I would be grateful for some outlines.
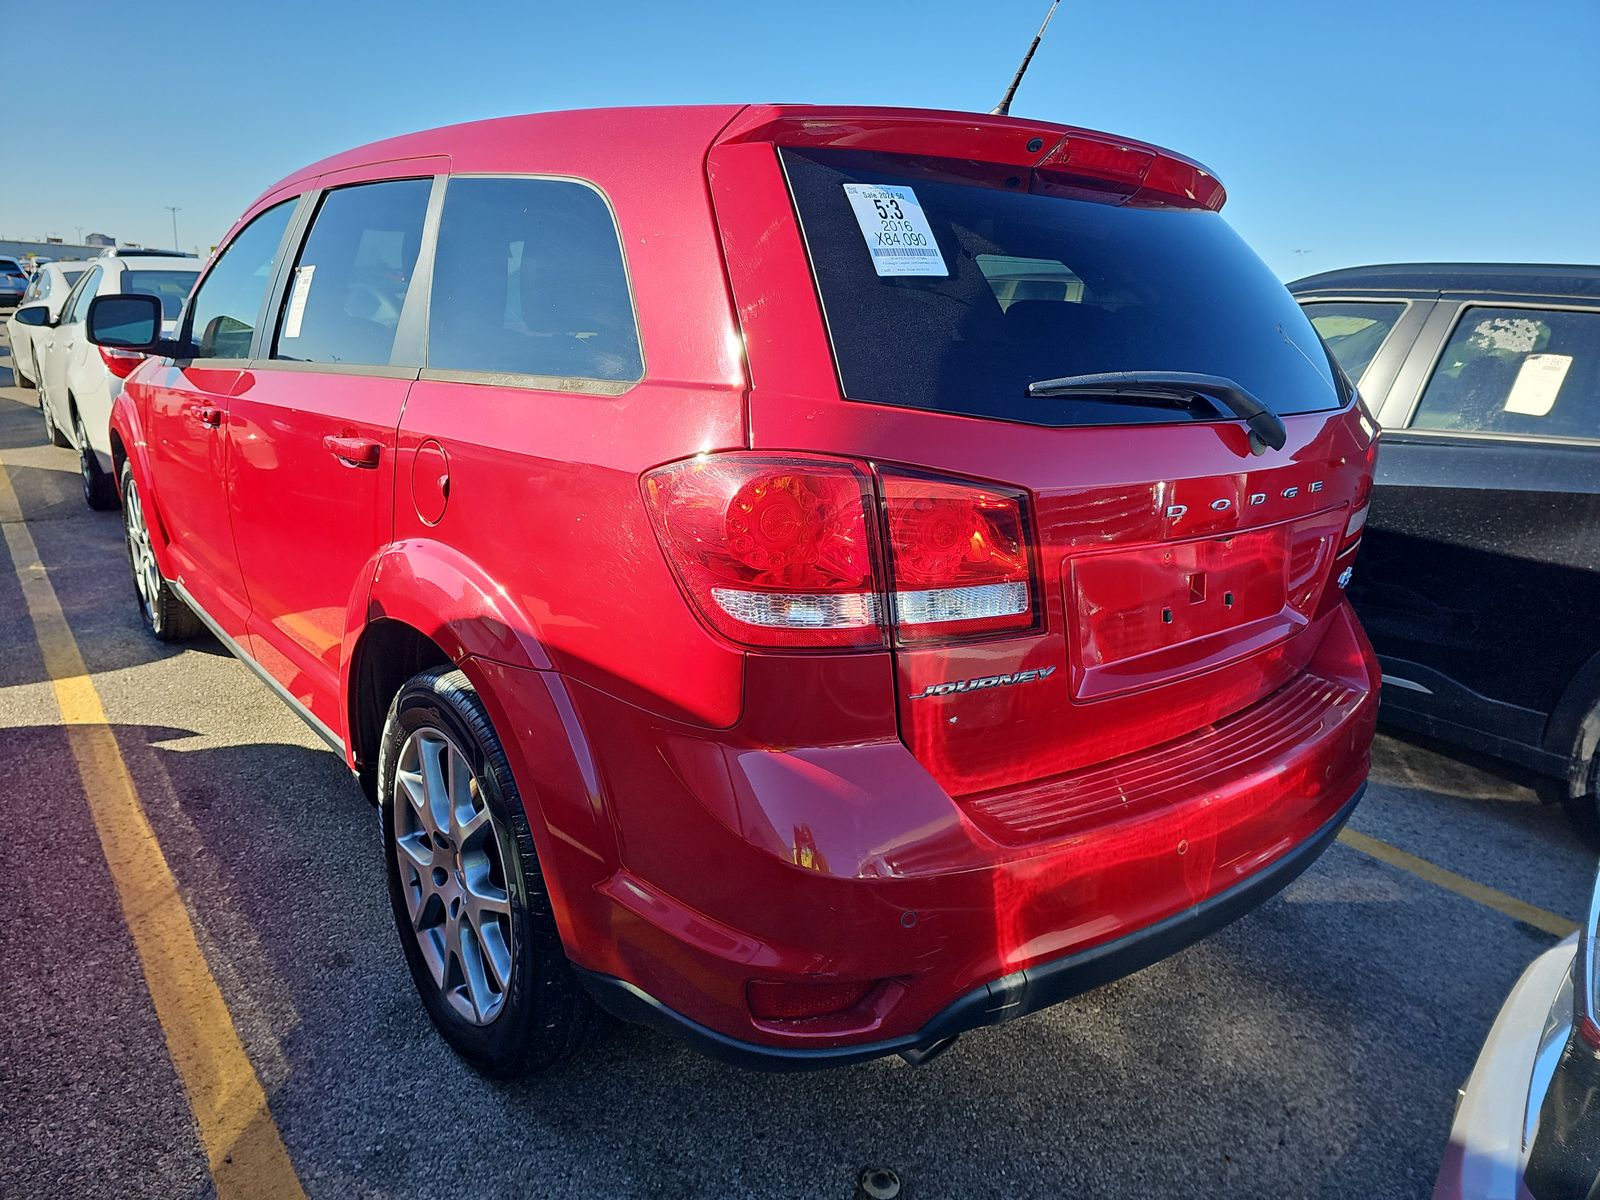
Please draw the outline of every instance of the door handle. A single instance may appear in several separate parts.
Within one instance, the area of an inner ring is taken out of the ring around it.
[[[221,426],[223,413],[221,409],[213,406],[195,406],[189,410],[191,414],[203,427],[214,429]]]
[[[350,467],[374,468],[378,466],[381,447],[379,442],[363,438],[328,435],[323,438],[323,446],[342,463]]]

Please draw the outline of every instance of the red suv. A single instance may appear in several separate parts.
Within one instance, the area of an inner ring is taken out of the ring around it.
[[[749,106],[559,113],[486,121],[386,141],[312,165],[266,191],[224,241],[167,340],[149,297],[99,297],[89,313],[96,341],[147,354],[115,406],[111,431],[139,603],[159,639],[211,629],[338,750],[381,807],[393,910],[416,987],[442,1034],[471,1062],[495,1074],[542,1067],[585,1046],[609,1013],[674,1029],[714,1055],[750,1064],[807,1066],[936,1053],[962,1031],[1033,1011],[1167,955],[1260,903],[1316,858],[1350,813],[1366,777],[1378,682],[1371,651],[1344,598],[1372,480],[1375,428],[1295,302],[1219,216],[1224,189],[1196,162],[1124,138],[1028,120],[914,110]]]

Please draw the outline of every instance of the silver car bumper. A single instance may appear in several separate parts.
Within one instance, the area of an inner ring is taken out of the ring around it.
[[[1573,1024],[1572,967],[1578,938],[1574,934],[1540,956],[1524,971],[1499,1013],[1460,1096],[1448,1146],[1434,1192],[1435,1200],[1526,1200],[1523,1177],[1544,1096]]]

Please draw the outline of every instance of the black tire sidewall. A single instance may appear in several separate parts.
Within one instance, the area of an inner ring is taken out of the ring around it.
[[[530,911],[526,871],[538,870],[524,811],[501,746],[479,698],[458,670],[426,672],[407,683],[394,700],[384,727],[379,760],[379,801],[386,879],[397,932],[416,989],[436,1028],[457,1053],[480,1070],[490,1074],[512,1074],[519,1069],[536,1026],[539,972],[553,965],[539,962],[539,941]],[[488,1025],[473,1025],[454,1012],[435,983],[412,933],[394,848],[394,780],[398,756],[407,736],[425,726],[445,732],[468,757],[494,821],[512,913],[513,963],[511,985],[499,1014]]]
[[[80,414],[75,412],[73,424],[73,438],[76,443],[80,461],[80,475],[85,503],[93,511],[105,511],[111,507],[114,496],[108,477],[101,470]]]

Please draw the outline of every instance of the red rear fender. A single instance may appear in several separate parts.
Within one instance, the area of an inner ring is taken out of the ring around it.
[[[531,616],[515,604],[487,572],[458,551],[436,541],[416,539],[392,544],[376,559],[363,623],[386,618],[401,621],[425,633],[457,663],[468,657],[479,657],[512,666],[546,671],[552,666]]]

